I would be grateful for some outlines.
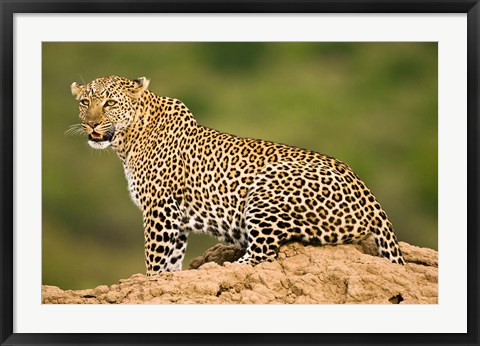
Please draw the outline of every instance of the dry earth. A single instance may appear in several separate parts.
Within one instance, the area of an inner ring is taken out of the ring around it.
[[[298,243],[291,243],[281,247],[277,261],[270,263],[264,263],[254,266],[229,263],[242,255],[240,250],[219,244],[211,248],[202,256],[197,258],[190,263],[190,270],[149,277],[142,274],[136,274],[111,286],[102,285],[92,289],[65,291],[55,286],[42,285],[42,303],[47,304],[135,304],[139,303],[152,304],[175,303],[208,304],[238,304],[295,303],[306,304],[315,303],[408,304],[438,304],[438,253],[432,249],[416,247],[404,242],[400,242],[407,264],[403,266],[392,264],[387,260],[376,256],[376,247],[371,238],[355,245],[327,246],[304,246]]]

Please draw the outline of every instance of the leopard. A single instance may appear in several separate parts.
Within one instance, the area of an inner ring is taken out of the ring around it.
[[[131,198],[142,212],[144,233],[144,256],[147,275],[180,271],[186,250],[188,237],[191,232],[205,233],[246,251],[237,263],[255,265],[276,260],[280,246],[287,242],[298,241],[308,245],[336,245],[357,243],[372,234],[380,256],[395,264],[405,264],[392,224],[374,195],[354,171],[346,164],[328,155],[309,150],[265,140],[237,136],[200,125],[185,104],[176,98],[159,96],[148,89],[150,80],[145,77],[134,79],[116,76],[99,77],[88,83],[71,83],[71,92],[78,102],[81,131],[88,137],[88,144],[95,149],[112,148],[117,154],[123,166]]]

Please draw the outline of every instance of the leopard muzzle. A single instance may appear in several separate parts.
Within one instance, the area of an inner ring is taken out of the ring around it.
[[[88,137],[88,141],[89,145],[97,149],[101,149],[105,148],[110,145],[111,140],[114,136],[115,130],[115,125],[107,123],[101,124],[95,124],[83,123],[82,126]]]

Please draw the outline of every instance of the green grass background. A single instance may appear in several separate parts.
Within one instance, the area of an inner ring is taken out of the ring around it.
[[[112,284],[135,273],[145,271],[143,259],[143,235],[141,213],[130,200],[121,164],[114,151],[96,151],[87,145],[85,136],[64,136],[69,125],[79,122],[77,104],[69,92],[72,81],[87,82],[101,76],[116,75],[134,78],[145,76],[151,80],[149,89],[160,95],[175,97],[186,103],[201,124],[240,136],[256,137],[306,148],[331,155],[349,164],[374,192],[391,219],[399,239],[416,245],[437,248],[437,43],[58,43],[50,42],[42,45],[42,101],[42,271],[44,284],[57,285],[65,289],[82,289],[104,284]],[[191,235],[184,265],[217,241],[205,235]]]

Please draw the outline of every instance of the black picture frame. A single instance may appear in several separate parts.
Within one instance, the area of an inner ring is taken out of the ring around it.
[[[253,0],[239,1],[211,0],[207,1],[177,0],[164,1],[160,0],[87,1],[48,0],[30,1],[0,0],[2,34],[1,39],[1,126],[0,188],[1,196],[0,218],[3,229],[0,233],[1,249],[1,308],[0,339],[1,345],[43,344],[48,345],[66,344],[70,345],[79,344],[147,345],[210,344],[355,344],[359,345],[374,344],[427,344],[478,345],[479,307],[479,227],[478,223],[479,169],[479,116],[480,92],[479,83],[480,47],[479,28],[480,7],[479,0],[391,0],[265,0],[261,1]],[[468,91],[467,103],[468,121],[467,139],[468,145],[468,221],[468,295],[467,324],[468,332],[463,334],[433,334],[429,333],[409,334],[292,334],[179,334],[47,334],[22,334],[13,332],[13,233],[14,229],[13,218],[13,182],[15,178],[13,168],[14,152],[13,137],[13,16],[17,13],[158,13],[164,13],[467,13],[468,75],[467,83]]]

